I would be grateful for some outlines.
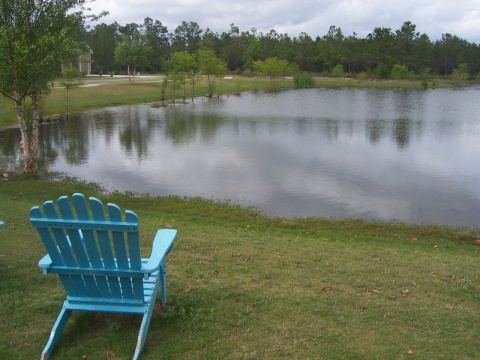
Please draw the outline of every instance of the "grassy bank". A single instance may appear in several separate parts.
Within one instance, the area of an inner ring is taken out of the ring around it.
[[[84,78],[84,86],[73,90],[70,95],[70,112],[113,106],[155,102],[161,99],[161,80],[153,78],[138,78],[130,85],[127,78],[119,79],[106,76],[102,77]],[[316,78],[316,87],[332,88],[351,87],[374,88],[406,88],[421,89],[421,83],[417,81],[379,81],[348,79]],[[221,79],[215,78],[215,94],[228,94],[269,88],[271,81],[267,78],[256,78],[235,76],[230,79]],[[56,84],[43,102],[42,114],[46,116],[65,113],[66,109],[65,89]],[[17,124],[15,109],[11,103],[5,99],[0,98],[0,127],[8,126]],[[196,87],[194,97],[204,96],[208,92],[206,80],[202,80]],[[285,87],[293,87],[292,79],[278,80]],[[192,98],[192,89],[187,83],[186,90],[186,98]],[[176,89],[175,96],[179,99],[183,97],[183,89]],[[166,99],[173,99],[172,89],[168,88],[166,94]],[[436,87],[445,87],[450,85],[439,81]]]
[[[45,254],[39,238],[29,223],[29,208],[49,199],[79,191],[135,211],[139,214],[144,255],[147,256],[156,228],[170,226],[179,230],[176,243],[168,259],[169,305],[155,310],[142,359],[274,359],[278,358],[299,359],[477,359],[480,355],[479,327],[480,275],[478,269],[479,235],[462,229],[344,220],[306,219],[288,220],[266,217],[252,209],[195,199],[134,197],[124,194],[102,195],[97,188],[69,181],[57,183],[12,178],[0,185],[0,219],[7,223],[0,231],[1,250],[0,255],[0,359],[38,359],[65,295],[56,276],[42,276],[36,262]],[[130,359],[135,347],[140,317],[111,315],[77,314],[71,319],[53,359]]]

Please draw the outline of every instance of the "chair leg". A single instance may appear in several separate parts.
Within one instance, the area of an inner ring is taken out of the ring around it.
[[[54,347],[60,338],[63,331],[71,315],[72,311],[67,309],[63,308],[60,313],[53,327],[50,335],[49,340],[44,349],[41,356],[41,360],[48,359],[52,353]]]
[[[164,262],[160,267],[159,270],[159,274],[161,285],[161,304],[164,309],[166,307],[167,299],[167,295],[166,276],[166,266]]]
[[[137,343],[135,351],[133,358],[133,360],[138,360],[139,357],[143,349],[146,339],[148,332],[149,327],[152,316],[154,305],[154,303],[152,303],[149,308],[148,312],[143,315],[143,317],[138,336]]]

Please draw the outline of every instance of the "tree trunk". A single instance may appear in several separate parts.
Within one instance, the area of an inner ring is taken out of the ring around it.
[[[40,117],[39,104],[40,98],[38,93],[33,93],[31,97],[32,99],[32,129],[31,133],[30,154],[30,160],[29,167],[27,171],[31,173],[36,174],[38,170],[38,160],[39,138],[39,133]]]
[[[30,136],[25,118],[24,104],[24,100],[19,97],[18,93],[15,93],[14,98],[17,113],[17,117],[21,133],[21,144],[24,166],[24,173],[36,174],[38,170],[37,160],[38,158],[38,146],[39,124],[39,113],[38,104],[39,100],[37,95],[32,96],[32,130]]]
[[[20,98],[16,91],[14,95],[14,100],[17,114],[17,118],[19,125],[21,133],[21,137],[20,146],[22,150],[22,155],[24,160],[25,168],[27,163],[27,159],[29,155],[29,148],[28,133],[26,124],[25,119],[25,114],[23,104],[23,99]]]
[[[212,98],[213,94],[212,95],[212,91],[213,93],[212,88],[210,76],[211,75],[207,74],[208,84],[208,89],[209,93],[206,95],[210,98]]]

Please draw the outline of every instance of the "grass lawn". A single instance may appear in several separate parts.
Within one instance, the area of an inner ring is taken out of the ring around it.
[[[0,359],[37,359],[48,339],[52,325],[61,308],[64,292],[56,275],[43,276],[36,263],[45,253],[39,237],[29,223],[29,209],[47,200],[78,191],[138,212],[144,256],[148,256],[156,228],[168,226],[178,229],[177,241],[167,260],[167,275],[169,302],[165,310],[157,302],[142,359],[443,359],[480,359],[480,313],[479,230],[346,220],[269,218],[253,209],[193,198],[131,196],[119,193],[104,195],[97,187],[68,180],[56,183],[13,176],[0,185],[0,219],[7,223],[0,231]],[[132,359],[141,316],[93,314],[75,314],[70,321],[52,359]]]

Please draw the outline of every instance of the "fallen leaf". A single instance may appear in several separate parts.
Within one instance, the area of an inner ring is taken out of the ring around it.
[[[406,289],[402,291],[402,296],[404,297],[408,296],[410,292],[408,291],[410,290]]]
[[[189,293],[190,292],[192,288],[191,285],[188,285],[182,289],[181,292],[187,294],[185,293]]]
[[[474,244],[476,245],[480,245],[480,238],[479,240],[475,240]]]
[[[380,294],[381,294],[381,292],[377,290],[373,290],[373,293]]]
[[[434,245],[434,249],[438,249],[438,245]]]
[[[446,309],[451,311],[452,309],[453,311],[453,306],[448,305],[447,304]]]
[[[333,287],[331,286],[325,286],[325,287],[320,290],[322,291],[326,291],[326,292],[334,290],[333,289]]]
[[[88,359],[87,355],[83,355],[81,359],[83,360],[87,360]]]
[[[408,241],[413,242],[417,241],[417,238],[416,237],[412,237],[408,239]]]
[[[413,350],[409,350],[407,354],[410,355],[414,355],[414,351]]]
[[[169,224],[167,224],[166,223],[165,228],[171,229],[173,227]]]
[[[411,283],[413,286],[417,286],[417,283],[416,282],[412,280]]]

